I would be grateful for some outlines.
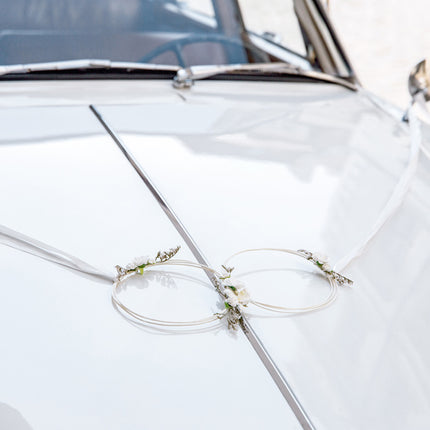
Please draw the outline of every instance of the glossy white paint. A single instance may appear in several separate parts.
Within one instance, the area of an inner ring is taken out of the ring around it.
[[[2,212],[2,223],[69,252],[93,264],[109,268],[143,252],[174,245],[181,241],[158,206],[84,105],[94,103],[121,136],[167,198],[213,265],[219,265],[232,253],[242,248],[268,246],[323,250],[336,262],[366,235],[388,199],[409,157],[407,128],[374,105],[364,93],[354,93],[339,87],[317,84],[201,82],[178,96],[168,82],[119,82],[1,83],[0,96],[2,111],[0,189],[10,202]],[[76,415],[70,429],[95,416],[87,401],[91,398],[102,413],[90,428],[135,428],[143,406],[149,428],[179,428],[172,422],[188,422],[190,428],[208,428],[224,417],[239,420],[247,407],[254,412],[247,426],[261,428],[264,413],[267,428],[294,426],[294,419],[241,335],[234,340],[225,331],[186,336],[159,336],[130,327],[110,308],[108,288],[7,248],[0,249],[9,288],[1,317],[5,350],[13,357],[5,364],[32,381],[31,390],[23,393],[10,371],[6,385],[0,385],[0,400],[16,407],[35,428],[55,428],[55,417]],[[425,305],[428,301],[430,214],[430,161],[422,156],[419,169],[404,205],[373,241],[367,253],[347,269],[356,282],[354,289],[344,289],[334,306],[317,313],[287,318],[252,318],[253,325],[318,428],[336,429],[355,428],[425,428],[430,414],[429,342],[426,330],[430,318]],[[321,298],[327,287],[306,264],[288,258],[261,256],[260,260],[244,258],[235,262],[238,272],[255,271],[257,263],[268,271],[243,275],[255,296],[281,303],[303,303]],[[231,370],[245,394],[234,409],[224,399],[226,373],[233,353],[241,356],[239,370]],[[32,376],[22,357],[35,354],[37,374]],[[55,416],[45,415],[46,399],[59,401]],[[170,373],[172,356],[180,357],[182,373]],[[65,372],[67,356],[73,356],[80,365]],[[120,384],[127,397],[114,400],[115,384]],[[31,403],[42,384],[44,388],[39,408]],[[19,303],[30,314],[18,320],[15,308]],[[21,338],[41,339],[30,351]],[[135,394],[144,386],[157,391],[143,392],[139,404]],[[212,303],[209,289],[200,303]],[[179,414],[166,415],[160,408],[165,406]],[[48,363],[56,370],[46,381]],[[164,406],[158,399],[166,391],[169,395]],[[39,347],[59,343],[59,350]],[[77,376],[83,371],[88,379],[83,383]],[[184,401],[183,387],[187,385],[186,397],[196,403]],[[123,372],[109,376],[108,369]],[[152,373],[139,371],[147,365]],[[189,377],[199,371],[197,381]],[[92,330],[85,335],[90,320]],[[116,342],[106,336],[114,333]],[[22,263],[29,269],[22,273]]]
[[[255,428],[299,428],[298,423],[258,358],[242,334],[233,335],[223,328],[213,331],[180,335],[133,325],[114,310],[110,300],[110,285],[97,282],[46,261],[0,245],[0,261],[2,277],[2,299],[0,303],[0,427],[10,430],[35,429],[166,429],[219,428],[220,422],[228,422],[231,426]],[[0,146],[0,192],[3,197],[1,223],[75,255],[105,270],[113,270],[115,264],[125,264],[136,256],[181,244],[183,258],[192,258],[191,254],[141,181],[111,140],[103,131],[86,106],[81,107],[0,109],[0,117],[7,117],[11,130]],[[189,280],[171,273],[168,287],[164,286],[166,279],[151,279],[149,287],[144,282],[128,286],[126,293],[136,306],[148,307],[157,317],[200,318],[218,310],[218,298],[203,275],[192,271],[181,271]]]
[[[166,126],[157,127],[151,106],[101,108],[109,123],[122,132],[123,138],[171,203],[213,264],[220,265],[228,255],[242,248],[268,246],[324,250],[336,262],[366,236],[387,201],[407,163],[409,139],[405,126],[374,106],[364,95],[330,87],[314,87],[283,84],[267,85],[263,95],[259,84],[237,85],[221,88],[212,82],[204,82],[186,94],[187,102],[174,114],[166,117]],[[365,256],[353,263],[348,271],[357,283],[354,289],[342,291],[336,304],[329,309],[314,314],[288,318],[254,318],[252,323],[318,428],[418,428],[426,425],[430,413],[429,344],[425,329],[430,322],[424,303],[429,302],[428,279],[430,220],[429,160],[423,157],[412,189],[401,209],[374,240]],[[246,276],[254,294],[276,303],[307,303],[321,299],[327,288],[323,282],[310,275],[305,265],[262,255],[258,264],[263,267],[304,269],[305,274],[275,270]],[[243,259],[243,271],[258,269],[256,260]]]
[[[11,108],[15,107],[48,106],[65,106],[76,105],[81,106],[93,103],[114,104],[133,104],[152,101],[157,104],[163,101],[176,101],[182,99],[172,87],[170,81],[151,81],[129,80],[123,81],[101,80],[91,81],[32,81],[2,82],[0,88],[0,107]],[[63,124],[66,128],[70,124]]]

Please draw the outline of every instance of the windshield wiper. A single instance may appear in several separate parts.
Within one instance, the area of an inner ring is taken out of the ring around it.
[[[194,84],[194,81],[208,78],[222,74],[233,74],[243,72],[262,74],[269,73],[274,73],[277,75],[288,75],[307,78],[314,80],[337,84],[353,90],[358,89],[355,85],[342,78],[315,71],[304,70],[286,63],[280,62],[275,62],[271,63],[238,64],[228,65],[204,65],[192,66],[188,68],[180,68],[177,72],[173,80],[173,86],[178,89],[189,88]]]
[[[148,63],[126,62],[118,62],[100,59],[83,59],[81,60],[76,60],[53,62],[23,64],[5,65],[0,65],[0,76],[18,73],[22,74],[35,72],[52,71],[76,70],[85,69],[107,69],[128,70],[169,71],[180,71],[180,66],[162,65]]]

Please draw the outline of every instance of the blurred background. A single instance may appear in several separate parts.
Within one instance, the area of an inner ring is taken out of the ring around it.
[[[352,62],[363,86],[380,96],[401,107],[405,107],[409,100],[409,94],[407,88],[408,75],[413,66],[422,59],[430,55],[430,31],[429,27],[430,7],[430,0],[329,0],[329,14]]]
[[[378,95],[402,108],[406,107],[409,101],[407,85],[409,73],[413,66],[422,59],[430,55],[430,32],[429,28],[430,0],[320,0],[324,4],[328,4],[329,15],[363,86]],[[285,45],[300,53],[304,53],[304,47],[301,41],[300,32],[294,14],[292,0],[239,0],[242,7],[245,21],[251,29],[262,32],[266,30],[273,31],[280,35]]]

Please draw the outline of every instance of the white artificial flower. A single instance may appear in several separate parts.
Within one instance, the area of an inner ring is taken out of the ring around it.
[[[240,280],[233,278],[228,278],[224,280],[224,284],[228,286],[231,286],[239,290],[244,288],[244,284]]]
[[[326,272],[331,272],[332,270],[331,266],[327,263],[324,263],[322,266],[322,270]]]
[[[139,256],[141,257],[136,257],[133,261],[134,266],[136,267],[149,264],[153,264],[153,260],[147,256]]]
[[[247,290],[244,288],[242,288],[242,289],[238,291],[237,296],[240,304],[244,306],[248,305],[251,299],[249,294]]]
[[[328,262],[328,257],[325,255],[321,253],[313,253],[313,258],[320,263],[323,264]]]
[[[228,288],[225,288],[224,292],[226,295],[226,301],[230,306],[235,307],[239,304],[239,300],[237,295],[236,295],[234,291],[227,287]]]
[[[136,266],[134,264],[130,263],[126,265],[126,270],[134,270]]]

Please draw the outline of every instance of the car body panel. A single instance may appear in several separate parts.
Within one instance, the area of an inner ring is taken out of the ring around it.
[[[409,162],[410,137],[406,126],[375,106],[365,95],[327,86],[310,88],[288,84],[266,85],[262,95],[258,84],[239,84],[197,83],[185,96],[186,104],[175,113],[164,107],[166,125],[158,126],[149,106],[118,107],[114,106],[98,107],[105,118],[119,134],[171,204],[213,264],[219,265],[231,254],[241,249],[259,247],[301,248],[325,251],[336,262],[367,238]],[[426,364],[430,358],[430,344],[425,330],[430,321],[425,305],[429,301],[428,282],[430,223],[429,160],[422,155],[410,191],[401,207],[371,242],[364,255],[350,265],[346,271],[355,281],[355,288],[342,290],[337,301],[330,309],[290,318],[253,318],[251,323],[301,401],[317,428],[415,428],[425,426],[430,410],[430,386]],[[305,272],[300,276],[294,273],[279,273],[281,259],[260,254],[257,258],[236,261],[243,264],[243,275],[257,267],[275,266],[276,270],[245,275],[251,292],[270,299],[270,303],[284,303],[288,298],[303,304],[323,297],[316,287],[326,288],[323,281],[311,276],[305,266],[285,259],[283,263]],[[271,290],[264,295],[263,285]],[[294,290],[285,294],[284,287]]]
[[[2,366],[0,390],[0,423],[8,425],[8,430],[29,429],[113,429],[218,428],[224,414],[232,426],[258,429],[267,425],[271,428],[299,428],[299,424],[259,359],[241,331],[233,335],[224,328],[185,334],[175,334],[165,330],[152,330],[129,322],[111,305],[111,283],[99,283],[89,277],[12,248],[0,246],[3,291],[0,306],[0,351]],[[154,254],[159,250],[182,244],[181,257],[192,259],[192,255],[140,179],[86,106],[0,109],[0,117],[9,119],[1,128],[9,128],[0,146],[0,189],[5,202],[2,206],[2,224],[70,253],[113,275],[115,264],[125,264],[143,253]],[[168,287],[155,278],[154,285],[169,288],[184,308],[179,310],[191,319],[204,317],[219,310],[219,301],[203,273],[192,269],[170,274]],[[177,302],[163,299],[165,295],[148,294],[146,283],[128,284],[125,294],[147,300],[155,315],[159,311],[166,319],[178,312]],[[191,301],[180,300],[183,294]]]
[[[249,247],[303,248],[327,252],[335,263],[366,238],[395,188],[408,163],[410,140],[407,126],[376,106],[364,92],[355,92],[333,85],[316,84],[201,81],[188,91],[173,91],[169,81],[110,82],[108,90],[103,82],[67,82],[63,92],[56,82],[6,83],[0,90],[2,106],[16,106],[1,110],[8,122],[0,150],[16,152],[12,159],[2,158],[4,165],[21,167],[1,171],[4,194],[14,178],[22,178],[3,215],[3,223],[106,268],[144,252],[183,243],[145,188],[89,112],[87,104],[94,103],[160,189],[211,262],[218,268],[231,253]],[[429,299],[428,284],[430,217],[430,161],[422,156],[404,204],[371,242],[365,253],[344,271],[354,279],[355,287],[341,290],[337,301],[330,308],[313,313],[285,318],[252,317],[250,322],[293,389],[317,428],[415,428],[425,426],[430,409],[430,381],[426,364],[430,358],[430,347],[426,330],[430,318],[425,306]],[[262,255],[238,261],[236,270],[244,276],[252,293],[276,302],[308,303],[324,297],[327,286],[306,264],[270,255]],[[81,292],[90,289],[89,282],[67,273],[65,282],[59,268],[24,258],[40,285],[48,270],[54,285],[46,286],[52,296],[60,281],[70,288],[79,282]],[[225,332],[214,337],[204,334],[210,352],[222,346],[229,356],[235,348],[246,348],[241,335],[233,343]],[[147,340],[157,350],[177,347],[178,355],[195,346],[194,335],[180,337],[180,346],[169,343],[177,337]],[[9,276],[19,276],[19,254],[1,251],[13,269]],[[93,307],[99,302],[104,314],[113,313],[105,288],[101,297],[92,297]],[[166,367],[159,362],[153,379],[178,386],[182,383],[160,373]],[[45,173],[34,178],[37,192],[26,186],[34,169]],[[144,230],[144,251],[133,232]],[[49,165],[35,163],[40,148],[40,160],[55,156]],[[206,367],[214,357],[209,353],[198,358]],[[44,213],[35,213],[42,203],[52,218],[47,222]],[[126,334],[137,344],[145,333]],[[20,97],[27,84],[30,90],[27,102]],[[96,189],[85,185],[97,175]],[[62,228],[51,228],[58,218],[63,220]],[[267,401],[275,409],[282,409],[277,403],[271,398]],[[146,224],[156,223],[159,228],[144,229]],[[124,218],[131,233],[123,233]],[[224,378],[210,371],[210,379]],[[66,323],[73,323],[72,308]],[[259,267],[267,269],[264,273],[253,273]],[[77,230],[65,228],[75,222]],[[87,243],[99,244],[92,251]],[[59,182],[53,185],[52,178],[59,176]],[[19,336],[12,330],[7,338]],[[75,167],[66,168],[71,158]],[[107,220],[94,224],[94,219]]]

